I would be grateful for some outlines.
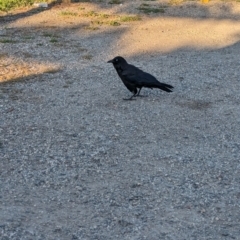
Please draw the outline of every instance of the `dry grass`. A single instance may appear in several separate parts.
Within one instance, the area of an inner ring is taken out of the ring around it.
[[[187,1],[185,0],[170,0],[169,3],[170,6],[175,5],[180,5],[185,2]]]
[[[83,55],[82,58],[86,60],[90,60],[94,57],[90,54],[85,54],[87,55]]]
[[[28,61],[23,60],[25,59],[20,59],[15,57],[11,57],[6,53],[1,53],[0,56],[0,82],[5,82],[34,75],[46,73],[55,73],[59,71],[61,69],[60,66],[54,65],[55,64],[41,63],[35,62],[31,59]]]
[[[72,17],[78,16],[78,13],[70,11],[63,11],[59,13],[61,14],[59,15],[66,16],[74,16]]]
[[[138,15],[123,15],[109,14],[102,12],[97,12],[92,10],[90,11],[85,11],[86,7],[80,7],[77,9],[81,12],[78,13],[73,11],[67,10],[59,12],[59,15],[65,17],[81,17],[90,19],[91,22],[90,22],[89,26],[85,27],[85,29],[90,30],[98,30],[101,25],[120,26],[122,21],[123,22],[127,22],[140,21],[141,17]],[[45,35],[46,37],[50,35]]]

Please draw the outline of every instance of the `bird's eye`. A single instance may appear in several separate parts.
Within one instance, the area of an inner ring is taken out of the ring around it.
[[[118,59],[115,59],[116,62],[118,62]]]

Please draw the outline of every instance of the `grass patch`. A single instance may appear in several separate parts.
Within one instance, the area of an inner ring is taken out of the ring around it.
[[[86,13],[82,16],[89,17],[95,17],[100,15],[94,11],[90,11]]]
[[[83,55],[82,58],[86,60],[90,60],[94,57],[92,55],[88,54],[87,55]]]
[[[42,36],[49,38],[50,38],[50,42],[53,43],[54,43],[58,42],[57,37],[58,39],[58,36],[51,33],[46,32],[42,34],[44,35]],[[37,45],[42,46],[40,44]]]
[[[114,17],[108,14],[102,13],[97,13],[94,11],[90,11],[88,12],[83,14],[82,16],[87,17],[97,17],[101,19],[107,19],[111,17]]]
[[[127,22],[136,21],[140,21],[141,19],[142,18],[138,15],[134,16],[121,16],[120,19],[121,22]]]
[[[111,21],[110,20],[109,25],[114,26],[119,26],[122,25],[118,22],[116,21]]]
[[[29,35],[27,35],[22,37],[26,40],[34,39],[33,38],[33,37]]]
[[[15,43],[18,42],[11,39],[0,39],[0,43]]]
[[[34,0],[0,0],[0,11],[8,12],[9,10],[19,7],[31,5],[34,3]]]
[[[45,32],[44,34],[43,32],[43,36],[46,37],[52,37],[52,34],[50,33]]]
[[[121,4],[123,2],[120,0],[112,0],[107,3],[111,4]]]
[[[94,31],[99,29],[99,27],[95,26],[86,26],[85,29],[88,30]]]
[[[184,0],[170,0],[169,3],[169,5],[179,5],[183,3],[184,2],[186,1]]]
[[[91,21],[91,24],[94,25],[100,25],[104,24],[104,22],[97,20],[93,21]]]
[[[141,17],[138,15],[125,15],[121,16],[117,15],[112,15],[104,13],[98,13],[94,11],[89,11],[91,12],[82,13],[81,15],[85,17],[88,17],[93,19],[95,20],[92,20],[90,25],[86,27],[85,28],[85,29],[90,30],[97,30],[99,29],[98,26],[101,25],[120,26],[122,24],[119,22],[128,22],[137,21],[141,20]]]
[[[99,17],[106,19],[110,17],[110,15],[108,14],[100,14]]]
[[[65,16],[78,16],[78,13],[69,11],[62,11],[60,14],[60,15]]]
[[[139,8],[137,8],[138,10],[146,14],[155,13],[165,13],[165,11],[164,7],[152,7],[141,4]]]
[[[0,11],[7,12],[10,10],[21,7],[30,6],[37,2],[44,2],[51,3],[57,1],[55,0],[43,0],[39,1],[33,0],[0,0]],[[38,12],[45,10],[40,8],[35,8],[36,12],[40,11]]]
[[[59,41],[55,38],[53,36],[50,40],[51,43],[55,43]]]

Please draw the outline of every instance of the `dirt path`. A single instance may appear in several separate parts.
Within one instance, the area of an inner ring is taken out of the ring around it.
[[[36,9],[23,9],[1,17],[0,34],[0,209],[0,239],[178,239],[239,239],[240,209],[240,174],[239,170],[240,148],[240,99],[239,95],[240,17],[240,3],[212,1],[207,6],[197,2],[185,2],[178,5],[164,1],[126,1],[121,5],[110,4],[106,1],[91,2],[68,5],[55,5],[44,11]],[[122,101],[129,93],[122,84],[112,66],[105,62],[117,55],[122,55],[130,62],[158,77],[160,81],[174,85],[174,92],[169,94],[155,90],[143,90],[144,97],[131,102]],[[154,11],[159,13],[146,14],[142,11]]]

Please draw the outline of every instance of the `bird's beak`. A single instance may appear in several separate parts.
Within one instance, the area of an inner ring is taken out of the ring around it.
[[[113,63],[113,58],[112,60],[110,60],[106,63]]]

